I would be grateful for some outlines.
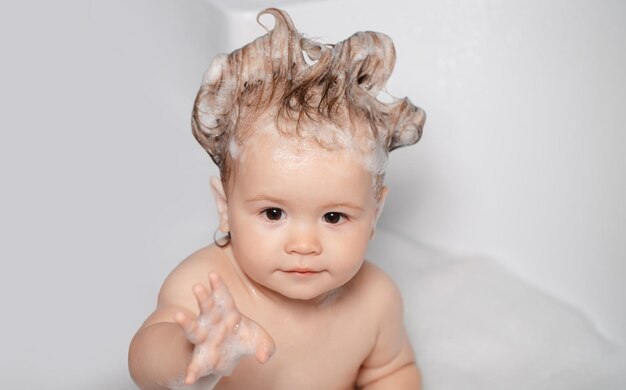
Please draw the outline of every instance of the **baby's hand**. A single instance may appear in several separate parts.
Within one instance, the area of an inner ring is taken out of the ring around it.
[[[199,378],[209,375],[222,377],[230,374],[240,359],[246,355],[255,355],[257,360],[261,363],[265,363],[274,352],[275,348],[274,342],[267,332],[259,325],[239,312],[230,293],[217,273],[211,272],[209,276],[210,286],[209,291],[201,284],[194,285],[193,291],[198,301],[200,312],[197,320],[182,312],[176,313],[175,320],[183,329],[188,340],[195,345],[192,359],[187,368],[184,383],[188,385],[195,383]]]

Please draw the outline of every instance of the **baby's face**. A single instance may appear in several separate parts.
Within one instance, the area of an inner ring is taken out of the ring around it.
[[[315,145],[292,142],[273,133],[263,133],[244,145],[242,153],[234,163],[237,167],[228,192],[228,228],[230,232],[233,255],[241,268],[254,282],[291,299],[311,300],[343,285],[355,275],[363,263],[368,241],[372,234],[380,202],[376,199],[371,172],[367,170],[360,154],[353,151],[326,151]]]

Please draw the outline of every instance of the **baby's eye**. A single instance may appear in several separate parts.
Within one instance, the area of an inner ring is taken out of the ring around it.
[[[324,214],[323,218],[325,222],[332,224],[336,224],[347,218],[345,214],[338,212],[330,212],[325,214]]]
[[[266,209],[262,212],[268,220],[273,221],[277,221],[283,218],[284,214],[285,214],[283,210],[279,208],[269,208],[267,209]]]

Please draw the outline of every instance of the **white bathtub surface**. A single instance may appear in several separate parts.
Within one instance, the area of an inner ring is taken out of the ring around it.
[[[400,286],[405,302],[406,322],[424,378],[424,390],[483,390],[487,389],[536,390],[618,390],[626,388],[626,349],[608,340],[595,329],[590,319],[578,310],[522,281],[493,260],[479,257],[459,257],[440,252],[381,230],[369,251],[371,258],[389,272]]]

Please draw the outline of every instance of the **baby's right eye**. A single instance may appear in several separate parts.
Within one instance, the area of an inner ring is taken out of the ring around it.
[[[264,210],[263,210],[262,214],[264,214],[267,219],[271,221],[277,221],[283,218],[284,214],[285,214],[283,210],[279,208],[268,208]]]

